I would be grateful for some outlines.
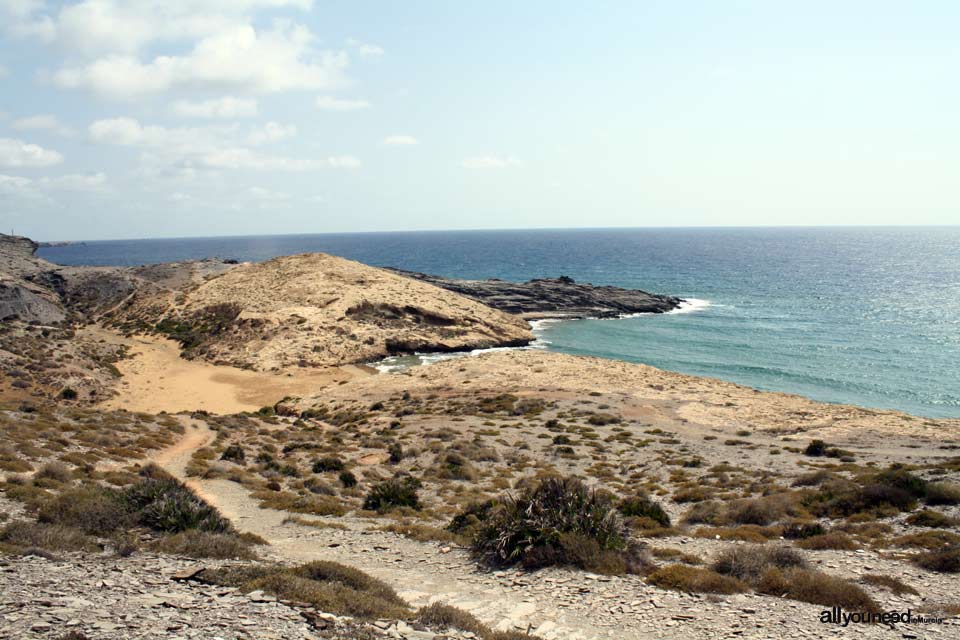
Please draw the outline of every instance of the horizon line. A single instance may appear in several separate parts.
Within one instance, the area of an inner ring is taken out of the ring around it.
[[[167,240],[192,240],[222,238],[229,239],[275,237],[363,235],[389,234],[444,233],[511,232],[536,231],[605,231],[628,230],[700,230],[723,229],[731,230],[742,229],[859,229],[882,228],[960,228],[960,224],[858,224],[808,225],[798,224],[796,225],[667,225],[621,226],[551,227],[525,227],[400,229],[348,231],[306,232],[221,235],[161,236],[72,239],[40,240],[27,236],[22,236],[39,243],[121,242],[126,241]],[[16,236],[15,233],[8,234],[0,233],[2,235]]]

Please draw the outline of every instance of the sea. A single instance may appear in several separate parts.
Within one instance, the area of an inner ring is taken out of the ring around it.
[[[497,278],[514,281],[565,275],[581,282],[640,289],[683,297],[686,304],[673,313],[536,323],[537,348],[649,364],[663,369],[718,378],[760,389],[795,393],[822,401],[901,410],[926,417],[960,417],[960,226],[943,227],[839,227],[661,228],[353,233],[96,241],[41,248],[40,256],[63,265],[132,265],[211,257],[257,262],[281,255],[321,251],[379,266],[389,266],[458,278]]]

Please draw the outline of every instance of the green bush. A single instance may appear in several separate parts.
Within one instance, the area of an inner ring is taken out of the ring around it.
[[[628,544],[628,533],[610,494],[590,489],[577,478],[549,478],[519,494],[501,497],[488,517],[478,524],[472,546],[473,552],[480,562],[493,568],[520,564],[529,569],[553,565],[570,565],[606,573],[640,572],[646,563],[644,555],[639,549]]]
[[[225,449],[221,455],[220,459],[224,461],[231,461],[240,464],[244,464],[246,460],[244,448],[240,445],[236,444],[232,444]]]
[[[383,512],[398,507],[407,507],[419,510],[421,507],[417,491],[420,486],[420,482],[411,476],[400,476],[375,484],[364,500],[363,509]]]
[[[623,499],[618,506],[620,513],[627,517],[649,518],[664,527],[672,526],[669,516],[663,508],[656,502],[646,495],[638,495]]]
[[[339,475],[339,479],[344,488],[351,488],[357,485],[357,479],[355,475],[349,470],[344,470]]]
[[[312,471],[315,473],[332,472],[338,472],[344,470],[345,466],[343,461],[339,458],[335,457],[326,457],[315,461],[312,467]]]
[[[196,529],[212,533],[228,533],[233,531],[230,521],[222,517],[216,509],[200,498],[184,485],[155,465],[149,465],[141,471],[142,480],[128,488],[125,496],[132,510],[136,512],[139,523],[155,530],[170,533],[175,533],[191,529]]]

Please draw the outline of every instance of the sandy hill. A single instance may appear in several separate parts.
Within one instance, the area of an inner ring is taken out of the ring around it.
[[[169,305],[158,327],[184,345],[184,355],[246,368],[269,370],[292,366],[327,366],[368,361],[396,353],[420,351],[449,351],[525,344],[533,339],[527,322],[443,289],[353,261],[324,254],[303,254],[272,259],[266,262],[240,265],[164,303]],[[147,300],[126,312],[145,319],[158,316],[157,300]]]

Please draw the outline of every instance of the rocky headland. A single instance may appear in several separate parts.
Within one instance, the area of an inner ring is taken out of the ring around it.
[[[476,280],[455,279],[398,269],[390,269],[398,274],[446,289],[509,313],[522,315],[529,318],[609,318],[638,313],[664,313],[678,308],[683,301],[676,297],[610,286],[598,286],[586,283],[579,283],[568,277],[535,279],[520,283],[496,279]]]

